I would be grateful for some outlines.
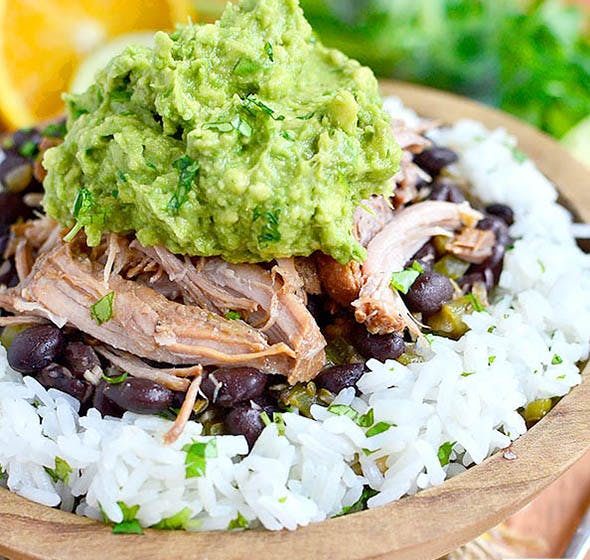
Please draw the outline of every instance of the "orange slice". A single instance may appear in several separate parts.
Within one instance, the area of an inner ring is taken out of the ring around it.
[[[60,93],[66,90],[81,60],[93,50],[110,38],[132,32],[173,28],[176,22],[185,22],[191,13],[189,0],[0,0],[0,119],[10,128],[26,126],[38,121],[53,117],[64,111]]]

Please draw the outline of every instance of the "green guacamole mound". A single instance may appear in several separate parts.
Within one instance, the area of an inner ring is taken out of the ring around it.
[[[339,52],[325,48],[314,37],[296,0],[245,0],[229,6],[217,24],[182,26],[171,34],[158,32],[154,48],[131,46],[97,75],[96,83],[83,94],[67,96],[68,130],[64,144],[48,151],[43,162],[47,170],[44,205],[47,213],[66,226],[84,227],[90,245],[99,244],[103,232],[134,232],[143,245],[162,244],[175,253],[203,256],[219,255],[231,262],[255,262],[322,251],[342,262],[364,258],[364,251],[352,235],[353,212],[361,200],[373,194],[391,194],[391,178],[398,170],[401,153],[392,135],[389,118],[384,112],[373,72]]]

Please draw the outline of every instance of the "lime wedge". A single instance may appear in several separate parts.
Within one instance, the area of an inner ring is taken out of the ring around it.
[[[125,48],[131,44],[146,46],[153,46],[153,42],[154,32],[142,32],[122,35],[102,45],[90,53],[82,62],[78,68],[70,84],[69,92],[74,93],[81,93],[94,83],[96,72],[105,67],[112,58],[122,53]]]
[[[590,167],[590,117],[587,117],[568,132],[562,139],[562,144],[578,159]]]

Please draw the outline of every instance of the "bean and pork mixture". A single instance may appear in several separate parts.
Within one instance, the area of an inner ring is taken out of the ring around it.
[[[83,232],[73,236],[41,211],[44,151],[62,142],[66,123],[58,122],[43,128],[23,129],[3,139],[0,155],[0,245],[3,255],[0,271],[1,341],[8,350],[8,361],[14,370],[34,377],[44,386],[62,390],[79,400],[83,411],[93,406],[105,415],[120,417],[125,411],[162,415],[176,421],[166,438],[173,442],[189,419],[201,421],[207,434],[244,434],[251,447],[273,414],[292,409],[309,417],[312,404],[329,406],[336,394],[362,377],[367,359],[394,360],[406,363],[422,359],[413,351],[419,339],[431,333],[457,339],[467,331],[464,314],[484,309],[502,270],[504,254],[511,243],[508,228],[514,219],[510,208],[497,203],[482,209],[476,200],[467,200],[467,186],[451,170],[458,156],[449,149],[432,145],[426,136],[428,124],[415,131],[396,121],[392,131],[404,154],[393,197],[374,196],[361,202],[354,215],[354,237],[366,251],[365,261],[343,264],[323,253],[256,264],[231,264],[218,257],[196,258],[175,254],[162,246],[144,247],[131,235],[105,234],[97,247],[88,247]]]

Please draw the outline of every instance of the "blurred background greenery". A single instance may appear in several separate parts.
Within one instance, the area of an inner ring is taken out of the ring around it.
[[[556,0],[301,0],[306,16],[324,43],[336,47],[370,67],[381,77],[391,77],[451,91],[468,96],[511,113],[564,141],[590,164],[590,121],[583,122],[590,114],[590,29],[588,17],[589,4],[582,1],[574,3]],[[207,18],[217,18],[225,2],[221,0],[195,0],[198,13]]]

